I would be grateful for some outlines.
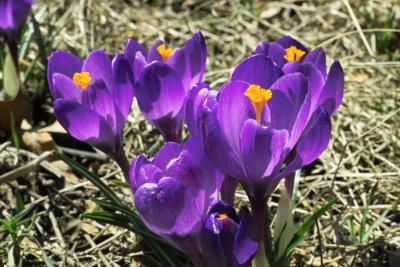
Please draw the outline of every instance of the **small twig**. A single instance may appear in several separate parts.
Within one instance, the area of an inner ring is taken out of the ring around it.
[[[86,239],[91,246],[97,250],[99,257],[106,267],[112,267],[110,263],[108,261],[104,254],[100,251],[96,244],[91,238],[88,234],[84,234],[85,239]]]
[[[57,149],[67,154],[80,157],[83,158],[91,158],[93,159],[105,161],[106,160],[109,158],[107,155],[94,152],[85,151],[76,149],[59,146],[57,146]]]

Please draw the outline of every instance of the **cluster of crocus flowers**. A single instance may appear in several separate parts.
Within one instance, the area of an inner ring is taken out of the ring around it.
[[[274,42],[260,42],[253,55],[243,60],[235,69],[229,81],[222,85],[219,91],[212,90],[202,79],[205,70],[206,50],[202,33],[196,33],[182,48],[172,49],[161,41],[155,42],[148,52],[132,38],[127,42],[124,56],[118,55],[111,61],[103,51],[93,51],[84,62],[67,52],[55,52],[49,60],[48,75],[50,89],[53,97],[56,117],[72,136],[104,151],[117,161],[128,177],[126,165],[120,163],[123,157],[121,132],[135,94],[138,104],[144,115],[160,132],[167,142],[152,159],[140,154],[132,163],[129,172],[129,182],[134,195],[135,205],[140,217],[148,228],[184,252],[196,267],[239,266],[249,266],[257,251],[256,262],[264,267],[265,256],[263,244],[265,223],[265,203],[282,178],[286,179],[289,190],[293,173],[317,159],[327,147],[331,132],[331,118],[343,99],[343,72],[339,62],[335,60],[327,74],[325,52],[320,48],[309,51],[299,42],[286,36]],[[219,199],[222,185],[226,180],[231,194],[237,183],[241,183],[250,200],[251,214],[244,208],[237,214],[232,206],[232,198],[227,203]],[[185,143],[179,144],[183,121],[187,124],[191,136]]]
[[[132,164],[130,172],[130,183],[134,193],[135,205],[144,223],[154,232],[181,249],[191,260],[195,267],[216,267],[247,266],[258,249],[258,236],[254,227],[255,222],[246,210],[242,210],[238,216],[233,208],[218,199],[218,194],[222,180],[222,174],[209,160],[204,153],[199,138],[194,137],[186,141],[183,145],[171,142],[164,145],[153,159],[149,159],[142,155],[138,156]]]

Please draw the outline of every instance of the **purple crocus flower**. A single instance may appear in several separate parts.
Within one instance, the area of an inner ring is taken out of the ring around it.
[[[329,114],[322,105],[318,106],[314,112],[311,108],[313,96],[308,79],[301,73],[297,72],[284,75],[282,71],[274,62],[262,55],[256,55],[247,59],[236,68],[232,76],[232,80],[221,87],[218,103],[211,107],[203,106],[199,115],[200,134],[207,156],[226,174],[239,180],[248,194],[253,213],[262,236],[264,225],[264,208],[265,200],[272,192],[281,179],[309,164],[319,157],[328,145],[331,127]]]
[[[327,75],[325,51],[320,47],[310,51],[298,41],[288,36],[285,36],[273,42],[261,41],[255,50],[255,54],[264,55],[270,59],[286,74],[299,72],[309,79],[309,87],[312,92],[312,101],[311,108],[313,112],[317,107],[322,105],[328,113],[332,116],[337,110],[342,101],[344,85],[344,73],[339,61],[335,60],[331,66]],[[242,68],[246,68],[247,64],[243,61]]]
[[[222,201],[217,201],[211,208],[203,225],[201,236],[201,244],[203,253],[207,267],[236,267],[249,266],[258,249],[258,243],[259,237],[257,233],[255,221],[247,210],[241,209],[238,216],[234,209],[229,205]]]
[[[0,31],[5,37],[8,43],[12,42],[16,44],[19,38],[20,31],[31,9],[32,0],[0,0]]]
[[[204,153],[199,138],[193,137],[182,145],[171,142],[164,145],[153,159],[148,159],[140,154],[132,164],[130,172],[131,185],[135,198],[135,205],[143,221],[150,230],[166,239],[184,252],[192,261],[196,267],[215,266],[231,266],[229,265],[212,265],[208,264],[209,259],[205,255],[205,250],[209,254],[213,253],[211,247],[207,248],[201,242],[211,243],[223,253],[221,246],[232,255],[231,246],[236,243],[236,250],[242,252],[238,246],[242,246],[250,252],[248,257],[243,253],[238,255],[240,264],[246,262],[254,253],[254,244],[248,238],[247,233],[251,232],[250,221],[247,216],[243,215],[243,226],[239,223],[242,217],[238,218],[230,208],[227,212],[225,206],[219,203],[213,206],[217,199],[222,179],[222,174],[209,160]],[[220,211],[222,220],[220,227],[223,240],[221,244],[217,232],[211,233],[209,229],[212,218]],[[235,222],[231,236],[227,237],[229,224]],[[208,239],[201,239],[203,232],[208,233]],[[236,242],[226,244],[229,237]],[[233,222],[227,216],[233,216]]]
[[[116,160],[128,177],[129,166],[122,149],[122,130],[133,100],[132,73],[129,63],[120,55],[116,55],[112,61],[107,54],[102,51],[92,51],[83,62],[75,55],[62,51],[56,51],[50,56],[48,64],[48,83],[53,98],[54,112],[57,119],[70,135],[101,150]]]
[[[259,43],[254,54],[260,54],[269,58],[286,74],[299,72],[309,79],[309,88],[311,92],[311,112],[314,112],[319,106],[323,106],[326,111],[332,116],[334,115],[342,101],[343,97],[344,81],[344,73],[339,61],[335,59],[327,75],[325,51],[321,48],[317,48],[311,51],[299,42],[289,36],[284,36],[277,40],[272,42],[263,41]],[[286,177],[285,183],[290,195],[293,190],[294,172]],[[246,64],[241,67],[246,68]]]
[[[187,96],[193,85],[202,81],[203,76],[205,69],[207,53],[204,39],[201,33],[199,32],[189,39],[182,48],[173,49],[168,47],[163,41],[156,41],[147,53],[145,49],[133,39],[128,40],[125,49],[125,57],[129,62],[133,68],[136,84],[135,92],[138,104],[145,117],[158,129],[167,141],[179,141],[181,134],[184,115],[184,108]]]

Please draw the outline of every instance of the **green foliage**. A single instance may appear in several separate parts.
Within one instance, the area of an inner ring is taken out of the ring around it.
[[[8,99],[13,99],[18,95],[20,87],[20,82],[18,72],[10,50],[8,48],[6,51],[3,68],[3,87]]]
[[[370,207],[376,199],[378,190],[378,182],[376,182],[368,194],[368,197],[366,205],[363,210],[362,213],[359,230],[357,231],[355,225],[355,217],[351,216],[347,221],[348,232],[349,232],[351,242],[358,245],[364,244],[372,235],[375,228],[377,228],[385,219],[387,215],[392,208],[387,209],[375,220],[371,223],[369,227],[367,227],[367,223]],[[397,200],[396,205],[400,202],[400,196]]]

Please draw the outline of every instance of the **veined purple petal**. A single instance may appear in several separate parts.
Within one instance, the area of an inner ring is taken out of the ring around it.
[[[0,30],[6,33],[10,33],[13,36],[17,36],[26,19],[30,12],[31,8],[32,0],[17,0],[19,1],[11,0],[2,0],[0,3]]]
[[[248,83],[241,81],[232,81],[223,85],[220,90],[218,109],[218,121],[223,134],[234,153],[238,155],[240,154],[240,133],[245,121],[251,118],[255,119],[255,112],[250,100],[244,94],[249,87]]]
[[[186,93],[179,78],[173,69],[164,63],[154,62],[147,66],[143,71],[138,82],[138,85],[136,89],[136,95],[139,106],[146,116],[151,120],[165,116],[170,114],[173,117],[180,113],[186,99]]]
[[[191,232],[201,220],[196,205],[191,199],[190,189],[181,182],[173,178],[165,177],[160,180],[158,184],[152,183],[145,184],[139,187],[135,194],[135,205],[141,217],[147,226],[155,233],[161,235],[175,235],[184,236]]]
[[[98,148],[106,153],[113,153],[117,150],[119,141],[106,121],[95,111],[86,106],[80,104],[72,100],[67,100],[59,99],[54,102],[54,112],[61,125],[67,130],[70,135],[79,140],[87,143]]]
[[[331,128],[330,117],[328,113],[321,107],[315,111],[297,144],[290,156],[291,160],[287,165],[284,170],[280,173],[278,177],[285,177],[291,173],[311,163],[319,157],[326,148],[329,142],[331,134]]]
[[[287,130],[276,130],[270,127],[261,127],[255,120],[249,119],[243,126],[240,139],[242,161],[246,174],[246,178],[252,183],[261,183],[263,177],[270,175],[280,161],[281,162],[286,143],[288,140],[288,134]]]
[[[181,49],[175,49],[174,53],[168,60],[172,67],[178,74],[182,78],[182,82],[186,90],[189,91],[195,83],[201,82],[205,69],[207,56],[207,52],[205,43],[204,38],[201,32],[197,32],[191,39],[189,39]]]
[[[212,110],[202,109],[200,112],[199,123],[200,135],[207,155],[223,172],[228,174],[233,177],[240,178],[244,178],[245,176],[242,170],[240,163],[240,158],[238,154],[234,152],[227,142],[219,126],[219,123],[217,119],[216,109]]]
[[[309,92],[307,79],[300,73],[294,73],[292,74],[287,74],[276,81],[271,87],[273,90],[273,95],[271,99],[268,103],[271,115],[271,127],[278,129],[287,129],[289,132],[289,139],[286,147],[292,148],[300,136],[305,126],[309,116],[311,101],[311,95]]]
[[[327,80],[319,98],[318,103],[320,105],[322,105],[331,116],[334,115],[342,101],[343,97],[344,83],[344,73],[339,61],[335,60],[330,69]]]
[[[52,53],[49,59],[48,64],[47,71],[47,75],[50,91],[54,99],[58,99],[61,93],[56,92],[54,87],[53,80],[53,74],[58,73],[62,74],[72,79],[75,72],[81,72],[82,67],[83,63],[78,57],[73,54],[63,51],[57,51]]]
[[[277,79],[283,75],[282,70],[277,67],[271,60],[262,55],[254,55],[243,60],[235,69],[230,80],[235,81],[239,80],[244,81],[250,84],[255,84],[260,86],[266,89],[270,88],[271,86]]]
[[[110,90],[114,87],[114,83],[112,74],[111,61],[108,55],[104,51],[96,50],[89,53],[83,64],[83,71],[89,72],[90,75],[93,80],[101,80],[105,83],[106,87]]]
[[[134,80],[132,70],[127,60],[124,59],[121,55],[117,54],[114,58],[112,62],[112,69],[113,79],[115,82],[115,86],[111,90],[112,95],[115,106],[119,109],[125,119],[127,117],[130,111],[134,95],[134,87],[133,89]]]
[[[174,142],[167,142],[166,144],[162,146],[154,158],[152,164],[156,165],[157,167],[161,169],[165,169],[170,161],[174,158],[177,158],[180,154],[182,150],[182,145],[179,144]]]

